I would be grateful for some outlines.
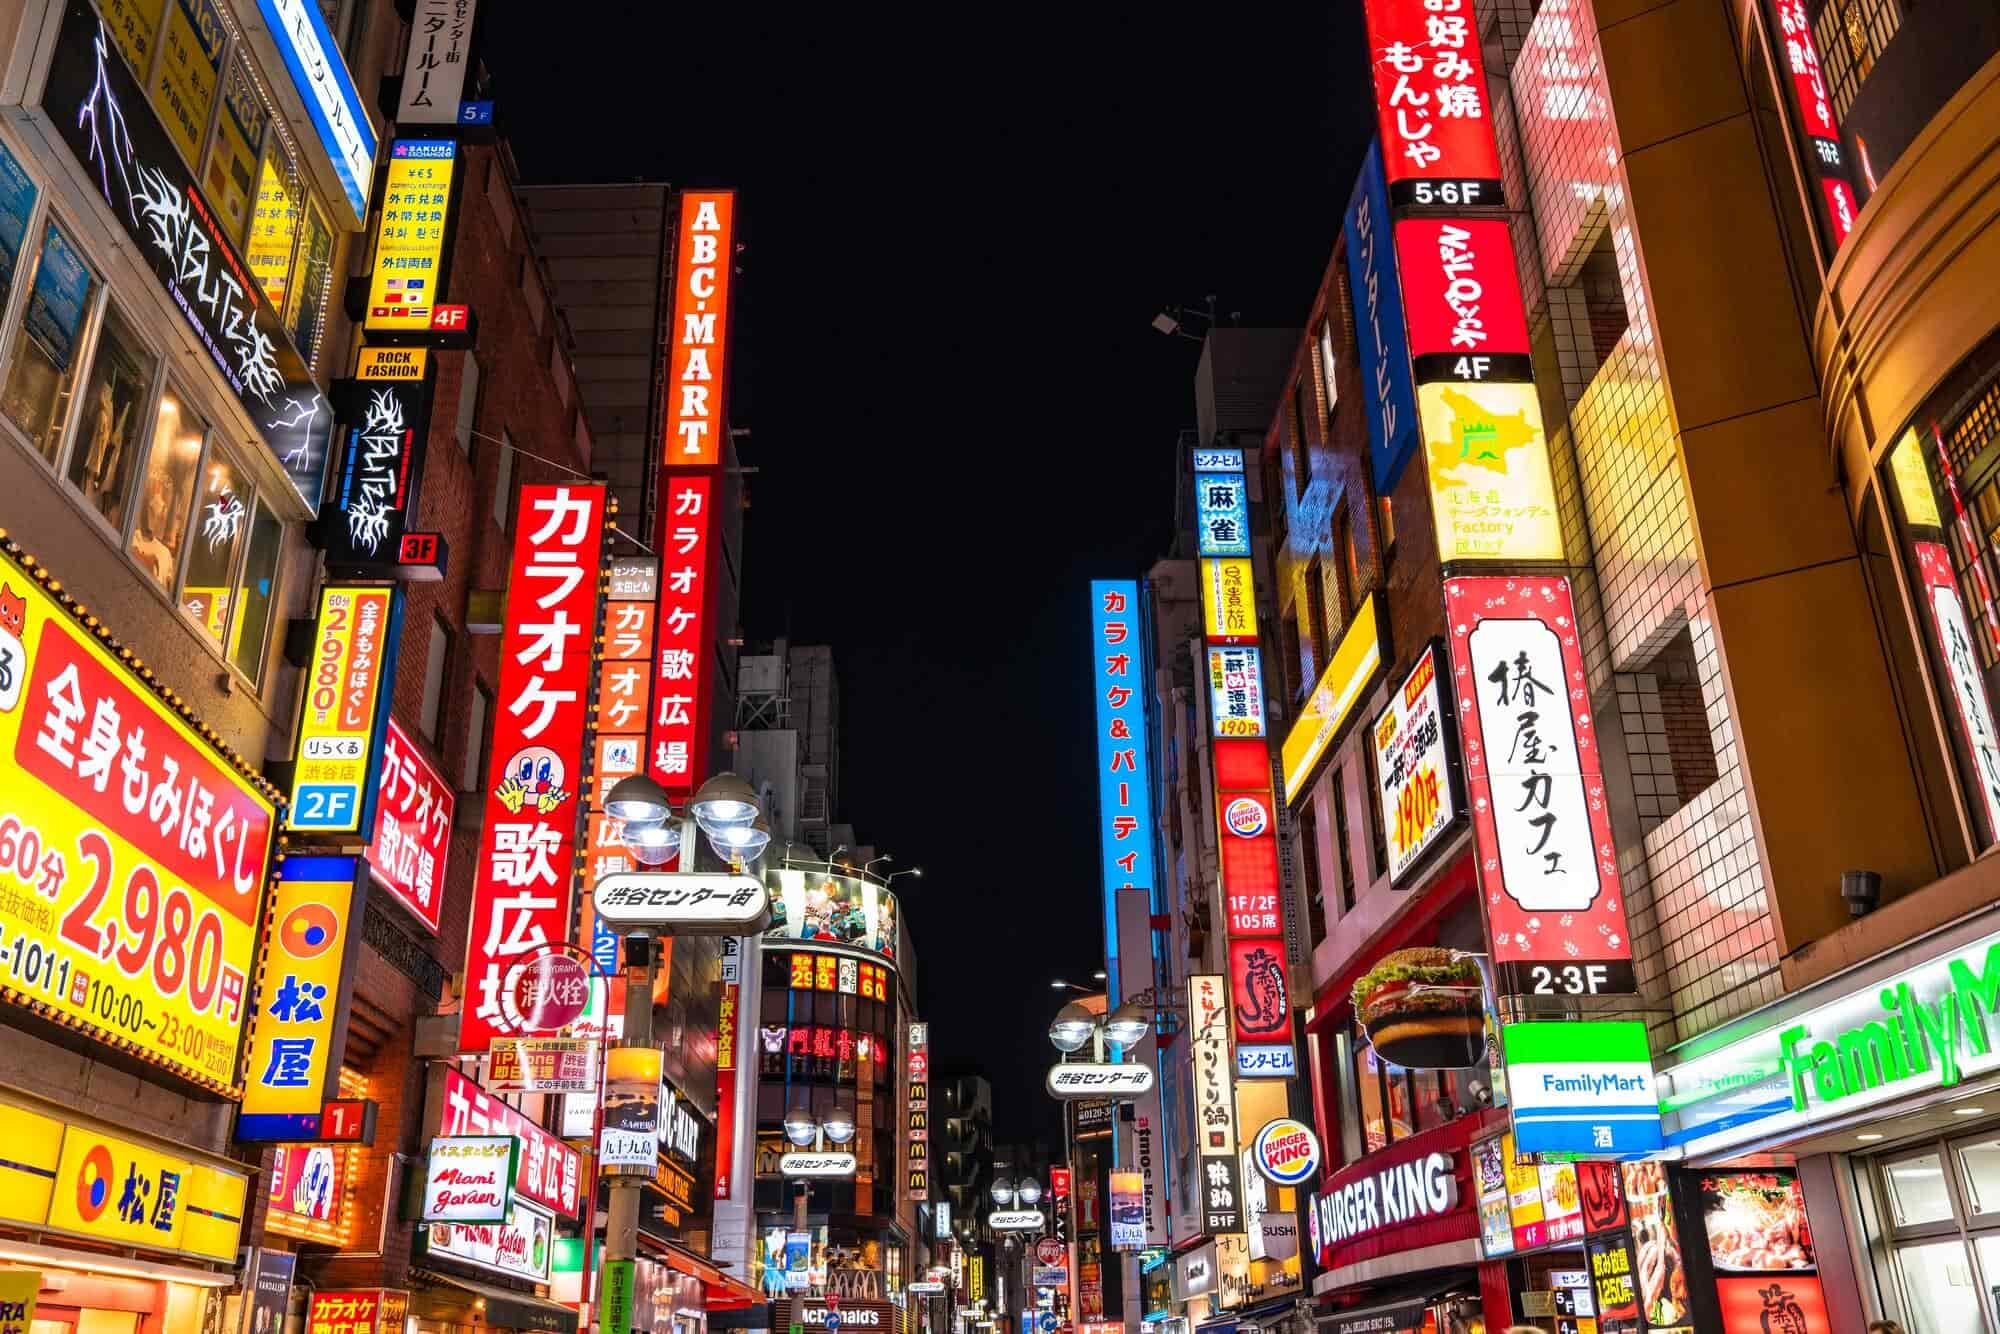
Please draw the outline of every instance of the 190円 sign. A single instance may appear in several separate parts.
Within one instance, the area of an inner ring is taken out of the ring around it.
[[[1401,881],[1430,849],[1436,846],[1466,808],[1456,761],[1457,729],[1445,705],[1441,673],[1450,671],[1441,644],[1428,645],[1374,724],[1375,772],[1381,785],[1379,811],[1389,854],[1389,871],[1392,881]]]
[[[0,791],[0,914],[0,995],[18,1004],[39,1003],[65,1022],[216,1091],[232,1087],[274,820],[274,796],[237,757],[207,741],[106,644],[62,607],[12,543],[0,541],[0,750],[12,772]]]

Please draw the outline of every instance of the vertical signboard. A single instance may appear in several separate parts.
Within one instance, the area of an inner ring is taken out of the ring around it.
[[[416,0],[411,20],[411,30],[403,67],[401,88],[395,120],[399,126],[457,124],[470,62],[470,50],[477,0]]]
[[[650,773],[678,803],[695,791],[705,766],[708,730],[703,712],[705,672],[707,608],[714,529],[713,508],[718,489],[714,475],[671,472],[666,476],[661,524],[661,574],[656,626],[649,753]]]
[[[595,658],[601,547],[604,539],[605,489],[596,485],[529,485],[521,488],[501,647],[499,687],[465,970],[468,993],[460,1021],[460,1051],[483,1054],[496,1036],[528,1035],[512,997],[515,982],[531,955],[567,941],[570,927],[569,887],[576,868],[577,794],[585,756],[588,701]]]
[[[1533,379],[1529,340],[1508,220],[1502,217],[1448,218],[1425,216],[1397,221],[1394,234],[1413,373],[1419,383],[1453,380],[1527,381]]]
[[[423,474],[433,390],[430,355],[426,348],[363,348],[358,351],[354,378],[335,384],[333,392],[343,447],[333,496],[324,502],[311,536],[334,568],[398,566],[402,538],[416,512],[418,486]]]
[[[621,557],[607,563],[608,585],[598,684],[598,714],[593,750],[592,780],[587,805],[589,826],[585,886],[593,890],[602,877],[635,869],[622,837],[623,822],[604,813],[604,799],[620,780],[645,770],[660,573],[658,557]]]
[[[1142,614],[1138,583],[1130,580],[1092,581],[1092,641],[1099,790],[1100,845],[1107,941],[1119,940],[1115,897],[1120,890],[1151,890],[1154,884],[1153,833],[1147,727],[1144,706],[1146,680]]]
[[[930,1103],[928,1023],[916,1022],[909,1024],[907,1038],[907,1195],[912,1201],[928,1200]]]
[[[689,192],[681,193],[675,269],[674,308],[661,459],[668,469],[680,466],[715,467],[721,460],[722,433],[726,430],[726,357],[733,250],[735,193],[731,191]],[[673,485],[670,470],[662,476],[663,491]]]
[[[1417,413],[1405,328],[1398,268],[1390,241],[1390,216],[1379,141],[1370,145],[1348,203],[1343,229],[1344,247],[1355,311],[1359,371],[1363,384],[1376,494],[1389,495],[1414,450],[1417,439]]]
[[[1240,1170],[1235,1122],[1235,1091],[1230,1046],[1231,1021],[1228,982],[1221,974],[1200,974],[1189,977],[1190,1023],[1194,1069],[1197,1149],[1200,1175],[1198,1185],[1203,1231],[1216,1235],[1242,1230]]]
[[[434,307],[443,301],[451,231],[457,144],[450,139],[398,139],[392,143],[383,203],[376,233],[365,327],[368,331],[428,332]]]
[[[1501,995],[1631,994],[1635,987],[1630,941],[1570,587],[1566,579],[1487,576],[1446,580],[1444,595],[1482,888]]]
[[[1380,786],[1379,811],[1389,856],[1388,869],[1392,882],[1400,884],[1443,839],[1466,809],[1458,760],[1457,729],[1445,683],[1450,673],[1442,644],[1434,641],[1420,656],[1373,725],[1374,773]]]
[[[1803,166],[1816,179],[1831,243],[1829,251],[1838,250],[1850,233],[1859,207],[1852,185],[1841,136],[1822,71],[1806,0],[1773,0],[1778,29],[1773,44],[1775,56],[1789,71],[1795,122],[1804,147]]]
[[[1497,206],[1503,203],[1500,168],[1473,0],[1365,0],[1364,7],[1384,165],[1391,201],[1397,206]]]
[[[360,833],[367,825],[374,797],[369,775],[389,713],[382,701],[384,682],[393,679],[400,613],[395,587],[328,584],[321,589],[309,665],[303,681],[287,829],[318,834]]]
[[[439,931],[442,893],[457,794],[392,716],[388,723],[377,782],[374,826],[366,857],[374,881],[433,935]]]
[[[717,1133],[714,1160],[714,1199],[731,1200],[733,1192],[737,1115],[737,1089],[740,1031],[744,1018],[742,1007],[742,975],[747,942],[743,938],[725,937],[720,940],[721,975],[716,1052],[717,1089],[716,1112]]]
[[[292,855],[280,867],[263,948],[247,1046],[245,1091],[239,1112],[237,1138],[250,1142],[319,1140],[323,1102],[339,1097],[339,1072],[351,995],[347,985],[359,956],[360,933],[355,927],[363,902],[365,884],[355,857]]]
[[[2000,743],[1968,621],[1953,573],[1950,550],[1941,543],[1915,540],[1916,571],[1949,687],[1959,738],[1969,762],[1971,785],[1978,793],[1980,809],[1992,834],[2000,837]]]

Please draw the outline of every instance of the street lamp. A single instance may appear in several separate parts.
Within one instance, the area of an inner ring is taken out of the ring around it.
[[[906,875],[916,876],[920,879],[923,875],[923,869],[919,867],[912,867],[891,872],[884,880],[885,887],[892,884],[895,878]]]
[[[705,832],[714,840],[721,830],[736,826],[748,826],[759,817],[760,809],[758,794],[745,781],[732,772],[724,771],[706,780],[688,804],[688,809]]]
[[[1025,1207],[1031,1207],[1038,1203],[1042,1196],[1042,1186],[1033,1176],[1021,1178],[1016,1184],[1015,1193],[1019,1203]]]
[[[666,865],[678,855],[681,845],[680,829],[670,819],[649,823],[626,823],[622,829],[621,840],[639,864],[650,868]]]
[[[1070,990],[1081,994],[1092,995],[1097,994],[1099,988],[1086,987],[1061,978],[1055,978],[1050,981],[1051,990]]]
[[[604,802],[605,813],[621,820],[644,824],[659,823],[668,820],[672,814],[670,801],[664,789],[647,774],[635,773],[619,780],[611,789]]]
[[[767,820],[758,814],[748,823],[723,825],[716,828],[703,827],[715,851],[726,859],[749,862],[761,855],[771,840],[771,831]]]
[[[1065,1055],[1078,1051],[1090,1042],[1097,1026],[1096,1017],[1080,1003],[1072,1002],[1059,1011],[1049,1030],[1049,1036],[1053,1045]]]
[[[989,1190],[990,1197],[995,1206],[1002,1209],[1011,1207],[1016,1197],[1015,1185],[1009,1177],[996,1177]]]
[[[1103,1028],[1106,1037],[1123,1048],[1134,1046],[1151,1031],[1152,1023],[1150,1015],[1134,1003],[1128,1001],[1110,1013],[1104,1021]]]

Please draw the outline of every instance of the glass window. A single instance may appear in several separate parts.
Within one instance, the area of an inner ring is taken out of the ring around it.
[[[1311,481],[1309,442],[1305,398],[1310,391],[1309,377],[1304,377],[1294,386],[1290,399],[1295,494],[1302,499]]]
[[[489,734],[488,727],[492,702],[491,692],[481,683],[475,681],[471,704],[460,787],[466,791],[482,790],[484,777],[488,770],[486,745]]]
[[[0,310],[4,310],[11,291],[38,191],[20,163],[4,144],[0,144]]]
[[[325,324],[328,300],[331,293],[334,234],[323,207],[309,191],[304,191],[303,232],[293,270],[284,323],[292,342],[309,365],[316,365]]]
[[[1936,1150],[1884,1163],[1883,1174],[1887,1185],[1893,1223],[1899,1228],[1928,1223],[1951,1221],[1952,1216],[1950,1192],[1945,1177],[1941,1153]]]
[[[1330,786],[1332,802],[1332,817],[1335,825],[1342,910],[1343,914],[1354,909],[1356,898],[1348,815],[1344,784],[1344,770],[1336,769],[1333,773]]]
[[[1963,1241],[1955,1238],[1928,1244],[1898,1246],[1894,1253],[1910,1323],[1910,1334],[1961,1334],[1982,1328],[1980,1299],[1974,1284],[1972,1269]]]
[[[1368,795],[1367,812],[1370,852],[1370,880],[1386,875],[1389,867],[1386,834],[1382,813],[1381,789],[1372,746],[1364,746],[1360,764]]]
[[[456,437],[462,451],[470,455],[472,445],[481,375],[480,364],[474,352],[468,351],[463,355],[461,378],[455,424]]]
[[[1329,318],[1321,321],[1318,331],[1318,347],[1320,362],[1320,378],[1324,389],[1327,412],[1331,416],[1337,404],[1337,372],[1338,360],[1333,323]]]
[[[171,389],[161,394],[143,486],[128,549],[161,588],[172,593],[185,539],[206,427]]]
[[[426,653],[420,711],[419,728],[424,737],[434,743],[438,740],[444,678],[451,637],[450,629],[441,617],[434,615]]]
[[[291,289],[290,279],[302,214],[303,185],[278,135],[269,139],[260,169],[256,200],[247,248],[247,261],[254,277],[273,307],[280,312],[287,310]]]
[[[55,462],[80,354],[85,320],[100,284],[80,252],[56,224],[50,223],[46,228],[4,389],[0,391],[0,409],[31,441],[46,460]]]
[[[1381,548],[1384,553],[1393,551],[1396,539],[1396,529],[1392,499],[1388,496],[1378,497],[1378,506]]]
[[[1385,1104],[1382,1069],[1370,1044],[1362,1036],[1354,1041],[1353,1081],[1356,1092],[1365,1153],[1387,1147],[1390,1141],[1390,1114]]]
[[[1969,1215],[2000,1215],[2000,1137],[1989,1137],[1956,1145],[1960,1179],[1964,1188],[1966,1209]],[[2000,1280],[2000,1273],[1996,1273],[1996,1280]]]
[[[1311,946],[1316,947],[1325,939],[1327,928],[1318,858],[1317,816],[1315,804],[1309,800],[1299,811],[1296,824],[1298,838],[1297,861],[1302,873]]]
[[[211,449],[202,477],[196,528],[188,557],[182,596],[182,608],[198,622],[217,645],[225,643],[236,564],[255,501],[245,485],[237,467],[220,449]]]
[[[130,328],[116,305],[108,306],[83,396],[81,424],[69,461],[68,480],[111,526],[122,532],[130,505],[147,403],[158,361]]]
[[[513,487],[514,452],[509,435],[503,428],[503,439],[498,460],[492,508],[492,515],[495,522],[504,532],[508,529]]]
[[[232,662],[253,683],[259,682],[274,600],[275,585],[284,525],[260,499],[257,506],[237,598],[238,612],[229,655]]]

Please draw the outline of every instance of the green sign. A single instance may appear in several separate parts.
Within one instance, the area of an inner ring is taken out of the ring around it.
[[[601,1262],[599,1282],[600,1334],[628,1334],[632,1331],[636,1264],[632,1259],[614,1260],[607,1258]]]

